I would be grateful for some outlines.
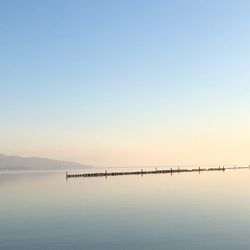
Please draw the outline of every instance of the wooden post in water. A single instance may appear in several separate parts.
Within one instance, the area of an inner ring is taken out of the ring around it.
[[[171,169],[171,176],[172,174],[172,167]]]
[[[178,165],[178,173],[180,173],[180,169]]]

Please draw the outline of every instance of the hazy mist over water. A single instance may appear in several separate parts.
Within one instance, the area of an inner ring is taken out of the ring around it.
[[[1,199],[0,214],[0,249],[23,249],[27,250],[32,249],[57,249],[122,250],[131,249],[138,250],[167,249],[176,250],[203,249],[207,250],[222,249],[243,250],[250,249],[250,214],[249,191],[250,172],[247,168],[240,170],[227,170],[223,172],[185,173],[171,175],[167,174],[136,176],[121,176],[113,177],[65,179],[65,173],[59,172],[0,174],[0,195]]]

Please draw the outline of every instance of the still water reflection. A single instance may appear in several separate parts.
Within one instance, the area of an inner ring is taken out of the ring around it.
[[[56,249],[125,250],[156,250],[160,249],[181,250],[199,249],[208,250],[222,249],[243,250],[250,249],[250,170],[227,170],[223,172],[187,173],[170,175],[166,174],[158,175],[132,176],[126,176],[91,178],[65,179],[65,173],[30,173],[0,174],[0,250],[28,249]]]

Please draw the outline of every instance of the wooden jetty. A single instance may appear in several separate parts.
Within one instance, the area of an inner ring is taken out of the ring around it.
[[[140,171],[124,171],[108,172],[107,170],[104,172],[98,172],[78,174],[68,174],[66,171],[66,178],[70,178],[87,177],[103,177],[112,176],[131,175],[139,175],[158,174],[172,174],[170,175],[177,173],[199,172],[210,171],[220,171],[224,172],[227,169],[240,169],[249,168],[250,170],[250,166],[246,167],[239,167],[233,166],[235,167],[229,167],[225,168],[224,166],[222,167],[218,166],[220,167],[203,168],[199,167],[190,169],[180,168],[181,167],[176,168],[172,168],[163,170],[158,170],[157,168],[154,170],[145,170],[141,169]]]

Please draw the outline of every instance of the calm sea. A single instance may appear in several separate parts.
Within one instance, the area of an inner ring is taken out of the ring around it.
[[[250,250],[250,172],[247,168],[243,170],[228,170],[221,172],[183,173],[170,175],[168,174],[108,177],[65,179],[65,173],[61,172],[17,173],[0,173],[0,250],[6,250],[50,250],[77,249],[90,250],[188,250],[194,249],[205,250]]]

